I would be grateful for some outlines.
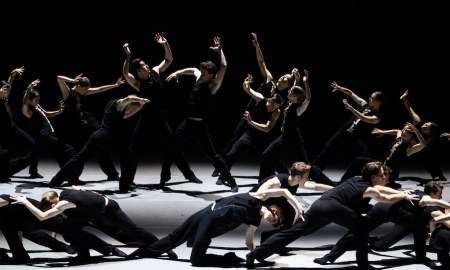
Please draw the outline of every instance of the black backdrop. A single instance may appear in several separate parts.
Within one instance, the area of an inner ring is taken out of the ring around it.
[[[219,62],[216,54],[208,50],[215,36],[220,36],[228,62],[228,70],[222,87],[211,109],[211,132],[218,149],[222,148],[241,116],[248,97],[240,86],[247,73],[255,76],[255,87],[261,80],[250,32],[257,32],[268,68],[276,78],[296,67],[309,70],[313,101],[300,123],[311,156],[351,114],[343,108],[340,94],[331,92],[330,84],[333,80],[352,89],[363,98],[367,98],[375,89],[387,93],[390,101],[387,116],[382,123],[381,128],[400,128],[409,118],[399,98],[406,88],[410,89],[410,102],[423,119],[435,121],[445,130],[449,131],[447,105],[448,48],[445,10],[438,1],[428,1],[424,4],[410,1],[377,1],[373,0],[337,1],[310,0],[306,1],[177,1],[182,3],[133,0],[115,2],[79,0],[57,1],[18,1],[1,5],[1,25],[0,76],[5,79],[13,68],[25,65],[26,71],[22,79],[16,81],[14,97],[20,102],[20,93],[32,79],[39,78],[43,106],[50,109],[57,107],[60,94],[55,77],[59,75],[75,76],[81,73],[90,78],[93,86],[114,83],[120,75],[124,57],[122,45],[129,42],[133,57],[141,57],[153,67],[163,59],[163,48],[152,39],[155,33],[164,31],[173,51],[174,61],[162,78],[180,68],[197,65],[201,61],[209,59]],[[171,119],[176,123],[182,110],[183,94],[192,81],[185,79],[179,85],[168,83],[167,90],[173,101]],[[109,99],[130,93],[127,85],[117,89],[88,98],[91,109],[99,119],[104,106]],[[67,122],[54,118],[55,125],[62,129]]]

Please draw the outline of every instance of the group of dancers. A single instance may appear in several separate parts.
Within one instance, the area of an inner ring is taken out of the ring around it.
[[[192,170],[183,149],[188,140],[193,139],[209,159],[214,168],[213,176],[218,176],[217,185],[227,185],[234,194],[240,189],[230,171],[235,162],[252,146],[261,153],[258,183],[252,191],[223,198],[193,215],[167,237],[160,239],[137,225],[123,212],[114,200],[86,190],[64,190],[59,194],[53,191],[46,192],[40,202],[9,194],[2,195],[0,202],[0,225],[13,254],[13,261],[20,263],[28,261],[29,257],[17,236],[17,231],[26,231],[25,237],[56,250],[76,253],[78,262],[90,261],[89,248],[104,254],[126,257],[157,257],[166,252],[171,259],[177,257],[172,249],[187,241],[192,243],[191,263],[195,266],[240,264],[245,260],[248,267],[253,267],[255,258],[264,265],[274,265],[264,260],[301,236],[312,233],[330,223],[335,223],[350,229],[329,254],[314,261],[321,264],[332,262],[354,243],[357,247],[357,264],[362,269],[371,269],[368,259],[368,250],[377,246],[375,241],[369,242],[369,232],[384,222],[392,221],[405,233],[414,232],[416,259],[427,263],[425,244],[428,221],[442,267],[450,265],[449,253],[450,239],[447,233],[450,223],[446,210],[450,204],[441,200],[443,186],[433,181],[426,183],[424,191],[405,192],[397,182],[402,165],[411,157],[418,157],[433,180],[446,181],[436,155],[430,147],[431,142],[440,138],[450,139],[450,133],[441,133],[436,123],[423,121],[413,109],[408,99],[408,89],[400,98],[412,119],[399,129],[383,130],[376,127],[382,120],[387,98],[383,92],[376,91],[366,100],[335,82],[331,83],[332,92],[339,92],[350,98],[342,100],[343,105],[351,114],[350,118],[333,134],[313,161],[309,160],[298,121],[310,104],[309,70],[301,72],[297,68],[275,80],[267,67],[256,34],[251,33],[257,60],[264,81],[254,89],[252,75],[248,75],[241,86],[250,99],[229,143],[219,155],[215,149],[208,126],[209,104],[220,89],[226,73],[227,60],[219,37],[214,37],[211,49],[219,58],[218,66],[212,61],[201,62],[200,66],[181,69],[167,75],[166,81],[178,80],[180,76],[191,75],[196,79],[188,94],[185,115],[177,129],[173,131],[166,114],[164,81],[160,76],[174,60],[165,34],[156,33],[155,41],[164,47],[164,61],[151,68],[140,58],[131,59],[130,44],[123,44],[125,56],[121,77],[113,84],[93,88],[88,78],[81,74],[75,77],[56,76],[63,97],[57,111],[48,111],[40,106],[39,80],[32,81],[24,91],[21,110],[13,106],[10,97],[14,81],[26,71],[24,67],[14,69],[7,80],[1,80],[0,99],[0,183],[10,182],[10,177],[28,167],[31,178],[42,178],[38,170],[39,159],[46,150],[53,154],[61,169],[46,184],[52,188],[61,187],[66,181],[70,187],[85,185],[80,179],[85,163],[93,156],[97,156],[99,166],[109,180],[119,180],[119,192],[131,192],[137,187],[134,181],[143,139],[147,131],[153,132],[163,147],[164,153],[159,186],[163,187],[171,178],[171,166],[173,162],[189,182],[202,184]],[[230,231],[242,224],[247,224],[246,245],[251,251],[244,260],[231,253],[216,255],[206,253],[212,238]],[[87,96],[116,88],[126,83],[133,89],[134,94],[110,100],[105,106],[100,124],[89,110],[85,100]],[[355,158],[339,181],[333,181],[323,172],[332,158],[339,158],[344,152],[352,154]],[[140,246],[136,251],[128,255],[84,230],[84,226],[93,226],[126,244]],[[365,139],[372,135],[392,135],[393,139],[382,157],[371,156]],[[326,192],[305,212],[294,196],[298,187]],[[262,219],[279,228],[266,234],[260,246],[253,243],[253,236]],[[64,133],[73,135],[62,138],[55,131],[49,118],[63,114],[69,122]],[[50,237],[41,230],[60,232],[71,246]],[[120,159],[120,174],[111,158],[114,152]],[[296,161],[289,167],[284,163],[288,153]],[[387,241],[391,245],[400,239],[398,235]],[[425,210],[427,205],[438,205],[439,209]],[[374,207],[368,202],[372,199],[379,201]],[[35,220],[25,224],[17,220]]]

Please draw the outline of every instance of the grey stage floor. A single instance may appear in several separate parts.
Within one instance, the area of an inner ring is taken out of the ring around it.
[[[135,182],[140,186],[135,192],[124,194],[118,193],[118,181],[105,181],[105,176],[93,162],[86,166],[81,179],[89,183],[83,188],[95,190],[105,193],[111,198],[117,200],[126,213],[138,224],[150,230],[159,237],[163,237],[175,227],[181,224],[188,216],[219,198],[232,194],[227,187],[215,185],[216,178],[211,177],[212,167],[209,163],[200,162],[192,164],[192,168],[204,184],[187,183],[179,171],[174,166],[172,179],[164,191],[155,188],[159,181],[160,164],[145,162],[138,168]],[[327,253],[335,242],[346,230],[336,225],[329,225],[316,233],[299,239],[288,246],[292,249],[291,256],[282,256],[274,255],[268,259],[278,261],[279,266],[274,268],[288,269],[356,269],[354,250],[345,254],[332,265],[322,266],[314,263],[313,259]],[[179,257],[178,261],[171,261],[166,258],[127,260],[116,257],[100,257],[98,253],[92,252],[93,255],[99,258],[99,262],[88,265],[69,267],[79,269],[183,269],[193,269],[189,261],[190,249],[182,245],[175,249]],[[55,161],[40,162],[39,169],[44,179],[27,179],[28,173],[24,170],[12,179],[12,183],[0,184],[0,193],[23,195],[37,199],[49,188],[40,187],[39,183],[48,182],[58,169]],[[409,236],[386,252],[370,253],[369,258],[375,268],[382,269],[432,269],[426,265],[413,264],[411,248],[412,240]],[[34,262],[28,265],[0,265],[1,269],[26,269],[35,267],[52,268],[56,269],[67,267],[68,258],[73,255],[52,252],[25,239],[24,243]],[[244,259],[247,252],[244,240],[244,225],[237,229],[213,240],[209,252],[220,254],[232,251]],[[232,173],[236,178],[241,192],[247,192],[257,181],[258,165],[237,165],[232,168]],[[404,188],[419,188],[417,180],[430,178],[425,171],[410,171],[400,176],[413,176],[412,180],[401,181]],[[297,197],[306,209],[321,194],[300,190]],[[109,242],[118,246],[126,253],[132,252],[135,248],[126,248],[120,243],[99,232],[95,232]],[[324,171],[334,180],[339,180],[343,170],[337,168]],[[382,234],[391,229],[392,224],[387,224],[377,229],[373,234]],[[450,201],[450,188],[444,188],[443,200]],[[8,248],[2,235],[0,237],[0,248]],[[438,265],[435,252],[427,255]],[[264,224],[257,231],[268,230],[269,226]],[[255,241],[259,242],[259,232]],[[444,174],[449,176],[448,171]]]

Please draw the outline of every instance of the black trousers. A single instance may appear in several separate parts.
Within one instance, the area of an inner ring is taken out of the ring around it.
[[[209,159],[212,164],[219,172],[224,179],[225,180],[230,180],[234,183],[234,178],[232,177],[230,172],[224,160],[216,151],[211,140],[211,139],[207,123],[203,120],[204,121],[197,121],[186,118],[180,125],[177,130],[175,134],[176,142],[181,150],[186,143],[189,139],[193,138],[200,147],[204,153]],[[172,164],[173,160],[166,156],[164,160],[161,175],[170,175],[170,168]]]
[[[268,146],[264,151],[262,155],[258,181],[262,181],[268,177],[274,175],[278,165],[284,156],[288,153],[292,153],[295,162],[300,161],[310,164],[310,163],[305,150],[303,138],[300,132],[296,134],[289,134],[283,133]],[[311,179],[316,182],[334,186],[334,182],[329,179],[318,167],[312,165],[310,176]]]
[[[31,154],[31,163],[29,169],[29,174],[38,173],[38,169],[37,168],[39,160],[41,156],[47,148],[51,153],[52,153],[60,167],[61,167],[75,155],[75,151],[73,147],[66,143],[62,140],[50,134],[41,134],[35,138],[36,146],[33,150]]]
[[[31,159],[31,154],[33,150],[36,146],[35,140],[27,133],[20,128],[16,126],[11,129],[4,131],[0,135],[0,143],[4,148],[4,150],[8,150],[10,155],[9,159],[9,170],[8,175],[11,176],[24,169],[30,165]]]
[[[103,128],[100,128],[94,132],[86,144],[79,153],[75,155],[72,159],[68,161],[52,179],[51,184],[55,186],[60,186],[64,181],[68,180],[70,185],[71,181],[78,179],[82,172],[85,164],[95,153],[101,152],[106,154],[111,157],[112,153],[117,153],[120,159],[121,169],[121,181],[126,182],[131,182],[134,175],[129,174],[132,166],[132,157],[128,142],[119,138],[117,138],[107,130]]]
[[[434,232],[430,241],[430,244],[433,249],[437,252],[437,257],[442,266],[442,269],[450,269],[450,254],[449,256],[450,248],[450,230],[447,228],[442,228],[437,228],[435,232]]]
[[[142,146],[141,144],[145,129],[150,129],[156,136],[163,147],[164,151],[164,160],[173,160],[186,179],[194,175],[186,158],[182,152],[178,144],[167,120],[165,113],[157,110],[144,110],[142,113],[133,133],[131,145],[133,156],[132,160],[133,164],[130,174],[134,176],[136,172],[138,163],[138,155]],[[164,169],[164,164],[161,173],[161,178],[170,178],[170,166],[168,171]]]
[[[357,212],[336,200],[328,199],[319,199],[313,203],[305,215],[305,221],[299,221],[290,228],[277,233],[271,236],[252,251],[250,252],[250,256],[260,261],[265,259],[288,245],[303,235],[308,235],[318,230],[331,223],[335,223],[349,229],[355,236],[355,242],[357,247],[356,256],[357,262],[359,267],[363,268],[368,266],[368,231],[365,222]]]
[[[405,232],[414,234],[414,250],[418,259],[424,259],[426,256],[426,223],[423,218],[419,213],[415,214],[410,211],[406,210],[401,206],[403,202],[391,204],[387,203],[376,203],[369,212],[366,224],[369,231],[371,231],[377,228],[381,225],[388,222],[392,222],[397,225],[394,227],[386,238],[382,237],[381,240],[375,241],[371,247],[375,250],[385,250],[400,240],[399,236],[405,236]],[[352,232],[348,232],[341,238],[338,241],[329,253],[324,256],[333,261],[334,261],[351,248],[355,246],[355,236]]]
[[[326,143],[324,147],[314,160],[313,164],[319,168],[319,169],[324,170],[325,168],[334,156],[340,156],[343,154],[348,156],[349,154],[355,152],[354,156],[367,156],[369,152],[366,143],[357,135],[350,133],[343,127],[340,127]]]
[[[176,247],[193,238],[193,244],[190,259],[193,266],[223,266],[230,264],[224,255],[211,254],[207,253],[212,238],[219,236],[236,228],[243,223],[241,222],[237,222],[233,216],[224,216],[223,212],[226,212],[228,207],[238,207],[233,205],[229,205],[222,207],[218,207],[213,210],[211,209],[212,205],[209,205],[189,217],[186,221],[167,236],[153,243],[150,247],[152,251],[161,253]]]

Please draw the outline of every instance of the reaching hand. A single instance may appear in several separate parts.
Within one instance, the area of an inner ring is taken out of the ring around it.
[[[11,199],[15,201],[11,203],[13,204],[21,204],[23,205],[27,203],[28,201],[26,197],[24,196],[19,196],[14,195],[10,196],[10,200]]]
[[[251,74],[248,74],[244,81],[243,85],[244,89],[248,90],[250,88],[250,84],[253,83],[253,78]]]
[[[252,120],[251,115],[249,112],[249,111],[245,111],[244,115],[243,113],[243,117],[249,124]]]
[[[125,83],[125,79],[124,81],[123,77],[120,77],[116,82],[117,85],[119,86]]]
[[[214,46],[212,47],[210,47],[210,49],[215,51],[218,52],[220,51],[222,47],[221,46],[221,41],[220,37],[214,37]]]
[[[127,55],[131,55],[131,52],[129,47],[129,43],[125,43],[123,46],[123,48],[125,52]]]
[[[254,45],[254,46],[258,47],[259,45],[258,38],[257,40],[257,35],[255,33],[251,33],[252,35],[252,39],[253,37],[252,42]]]
[[[11,73],[12,75],[16,75],[20,77],[21,77],[23,73],[25,70],[24,66],[22,66],[22,67],[14,69]]]
[[[342,99],[342,101],[344,105],[345,108],[349,110],[353,107],[348,103],[347,99]]]
[[[166,81],[171,81],[172,79],[176,79],[176,82],[179,83],[178,78],[178,74],[175,72],[171,74],[168,76],[167,75]]]
[[[37,85],[41,82],[39,81],[41,80],[38,79],[34,80],[31,84],[30,82],[29,88],[33,88],[37,87]]]
[[[407,88],[400,98],[400,100],[401,100],[405,99],[408,95],[408,90]]]
[[[341,90],[342,87],[338,85],[334,80],[331,85],[332,89],[333,88],[332,92],[335,92]]]
[[[164,36],[164,32],[160,33],[162,34],[158,33],[155,36],[156,43],[157,41],[160,44],[165,44],[167,43],[167,39]]]
[[[65,107],[64,100],[61,100],[59,103],[59,111],[62,112],[63,112]]]
[[[308,82],[309,76],[309,71],[305,69],[304,68],[304,72],[303,81],[304,83]]]

